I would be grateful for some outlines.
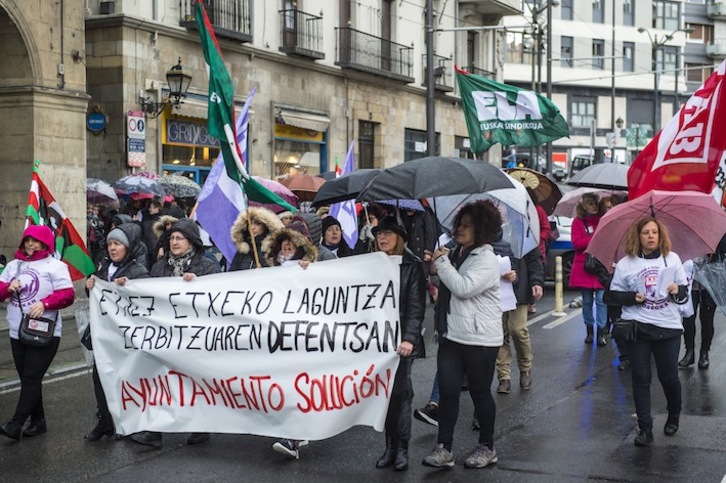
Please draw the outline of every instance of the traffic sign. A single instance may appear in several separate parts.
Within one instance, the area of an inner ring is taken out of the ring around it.
[[[127,116],[127,134],[128,138],[141,139],[145,139],[146,125],[146,120],[143,111],[137,111],[129,110]]]
[[[129,138],[127,141],[127,162],[128,166],[133,167],[143,167],[145,164],[145,140],[141,139]]]

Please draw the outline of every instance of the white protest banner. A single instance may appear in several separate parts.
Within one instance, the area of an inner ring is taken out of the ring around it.
[[[298,266],[269,268],[212,275],[185,282],[180,277],[131,280],[124,287],[98,280],[91,293],[90,314],[96,363],[118,434],[130,434],[140,431],[245,433],[283,438],[316,440],[330,437],[356,425],[368,425],[382,432],[399,357],[395,352],[400,340],[399,305],[399,258],[375,253],[310,265],[306,270]]]

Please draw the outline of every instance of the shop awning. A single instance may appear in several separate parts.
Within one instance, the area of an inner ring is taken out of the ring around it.
[[[280,115],[276,119],[281,119],[283,124],[294,126],[303,129],[321,132],[326,132],[330,124],[330,118],[325,116],[283,109],[279,109],[278,114]]]

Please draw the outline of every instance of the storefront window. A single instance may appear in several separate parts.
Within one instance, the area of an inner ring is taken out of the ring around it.
[[[183,174],[199,184],[203,184],[220,152],[219,141],[208,134],[206,120],[176,116],[164,118],[164,129],[162,135],[162,170],[164,174]]]
[[[275,124],[274,131],[275,136],[274,169],[274,177],[278,179],[299,174],[317,175],[326,169],[326,154],[325,132],[307,130],[288,125]]]

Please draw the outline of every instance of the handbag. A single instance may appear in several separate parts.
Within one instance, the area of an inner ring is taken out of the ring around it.
[[[584,265],[584,270],[590,274],[597,275],[600,269],[601,264],[594,256],[589,253],[586,253],[586,259]]]
[[[612,337],[622,341],[626,341],[631,342],[636,340],[637,332],[636,325],[636,321],[628,319],[617,318],[614,322],[612,328]]]
[[[41,317],[31,317],[23,311],[22,304],[18,295],[18,301],[22,316],[19,331],[19,340],[26,345],[36,347],[45,347],[51,344],[57,320]]]

